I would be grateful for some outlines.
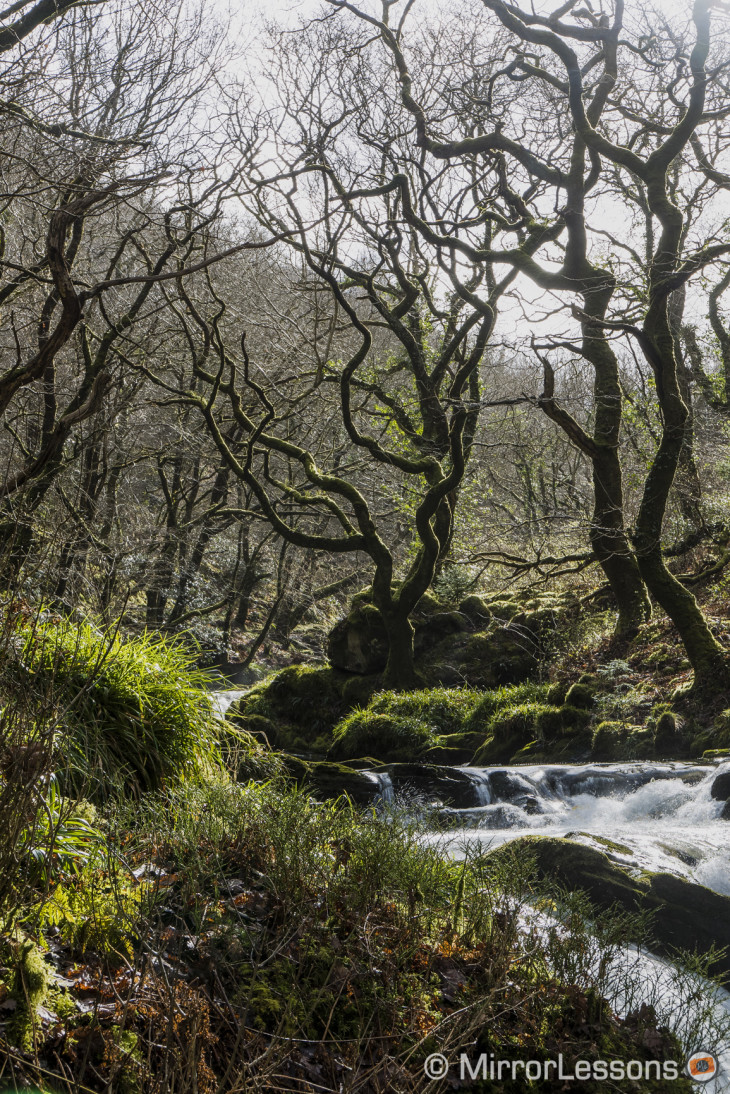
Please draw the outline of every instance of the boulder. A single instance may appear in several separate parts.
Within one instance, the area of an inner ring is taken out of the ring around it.
[[[719,773],[713,781],[711,788],[711,796],[714,800],[727,801],[730,799],[730,769]]]
[[[578,682],[572,685],[566,693],[565,702],[574,707],[584,709],[588,709],[592,707],[594,703],[594,694],[593,689],[589,684]]]
[[[229,707],[226,718],[272,748],[296,752],[325,753],[330,746],[332,729],[345,712],[377,688],[376,677],[359,678],[363,695],[346,693],[352,677],[335,669],[293,664],[272,675],[252,689]]]
[[[369,805],[382,793],[383,781],[373,772],[358,770],[347,765],[323,761],[319,762],[308,762],[292,756],[286,756],[283,761],[286,772],[301,786],[309,788],[315,797],[322,799],[336,799],[346,794],[356,805]]]
[[[388,643],[386,631],[380,614],[374,606],[369,604],[358,604],[353,607],[348,616],[338,622],[328,636],[327,655],[331,665],[337,669],[365,675],[375,674],[383,671],[387,663]]]
[[[430,594],[425,593],[411,619],[414,630],[414,650],[418,671],[429,683],[450,686],[461,684],[482,688],[496,687],[529,679],[536,673],[545,640],[563,616],[572,610],[572,604],[535,602],[531,611],[515,600],[496,600],[490,604],[474,594],[461,602],[458,611],[449,609]],[[385,668],[388,650],[387,634],[379,613],[372,603],[370,588],[354,596],[349,614],[337,623],[329,635],[327,653],[332,667],[351,673],[377,674]]]
[[[475,594],[472,594],[464,599],[459,605],[459,612],[466,616],[474,625],[477,630],[484,629],[491,619],[493,614],[487,602],[481,597]]]
[[[483,803],[483,797],[479,790],[478,779],[468,772],[461,769],[432,764],[394,763],[388,765],[387,769],[395,790],[406,791],[410,790],[436,799],[442,804],[458,809],[477,807]]]
[[[490,853],[499,856],[534,857],[539,876],[554,880],[571,891],[584,891],[595,906],[606,909],[616,904],[630,913],[652,912],[650,931],[653,940],[652,948],[663,955],[679,949],[707,954],[713,947],[718,950],[711,968],[726,981],[730,979],[730,899],[703,886],[669,874],[655,873],[635,878],[601,852],[567,838],[552,838],[528,836],[516,840]]]

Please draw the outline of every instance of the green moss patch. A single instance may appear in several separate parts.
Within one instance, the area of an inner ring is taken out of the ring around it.
[[[405,761],[421,758],[434,749],[457,750],[463,755],[461,735],[467,725],[471,713],[480,701],[480,693],[467,689],[451,689],[439,688],[407,693],[385,692],[376,696],[366,709],[355,710],[341,721],[334,730],[331,756],[340,759],[351,759],[367,755],[390,761]]]
[[[345,712],[358,702],[366,701],[378,686],[379,677],[356,677],[329,667],[321,668],[303,665],[295,665],[283,669],[255,687],[230,710],[229,716],[238,726],[262,739],[272,748],[288,751],[326,754],[332,743],[332,731]]]

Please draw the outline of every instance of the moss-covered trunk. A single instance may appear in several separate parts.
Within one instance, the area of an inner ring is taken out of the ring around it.
[[[383,678],[384,688],[396,690],[409,690],[423,686],[416,672],[414,657],[414,629],[408,615],[397,609],[382,614],[389,643],[388,656]]]
[[[651,209],[663,227],[652,262],[649,285],[649,303],[643,326],[641,347],[653,370],[662,418],[662,437],[646,478],[635,534],[635,549],[641,573],[650,591],[678,629],[694,672],[695,687],[710,691],[721,691],[730,687],[730,658],[713,636],[708,623],[694,597],[667,568],[661,549],[662,528],[668,500],[680,461],[689,412],[681,394],[678,367],[677,336],[672,326],[669,301],[684,228],[682,215],[667,195],[666,166],[658,162],[655,169],[647,173],[647,194]]]
[[[587,315],[582,324],[583,332],[582,353],[594,366],[595,423],[593,437],[594,447],[591,452],[594,494],[594,505],[590,534],[591,544],[611,587],[618,609],[615,633],[621,636],[633,635],[650,614],[650,604],[636,558],[631,548],[625,529],[622,474],[619,452],[622,411],[622,400],[617,359],[601,325],[613,287],[613,280],[600,275],[596,290],[584,294]]]
[[[668,498],[680,459],[688,410],[681,397],[672,345],[663,337],[658,337],[655,346],[662,354],[656,360],[657,388],[663,416],[663,429],[661,442],[646,478],[635,538],[636,555],[642,576],[651,593],[676,626],[695,674],[695,687],[715,691],[730,687],[730,663],[726,652],[713,636],[707,621],[692,593],[668,570],[661,550],[661,533]]]

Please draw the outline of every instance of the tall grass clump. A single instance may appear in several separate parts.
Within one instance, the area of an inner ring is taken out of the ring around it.
[[[125,639],[115,632],[103,632],[87,623],[77,623],[47,615],[20,633],[16,660],[7,668],[17,685],[48,696],[55,710],[60,741],[58,772],[64,783],[75,786],[90,783],[91,792],[100,792],[114,783],[149,790],[158,787],[167,777],[197,777],[221,761],[218,740],[220,726],[207,691],[205,674],[194,666],[191,654],[163,637],[146,635]]]

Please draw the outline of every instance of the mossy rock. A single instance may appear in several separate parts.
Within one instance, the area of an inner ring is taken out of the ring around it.
[[[367,587],[353,596],[348,614],[335,625],[328,635],[327,656],[332,666],[345,672],[369,675],[381,673],[386,666],[388,651],[387,633],[380,613],[372,602],[372,587]],[[422,596],[410,619],[414,629],[414,646],[421,649],[433,646],[446,634],[459,632],[469,626],[468,620],[458,612],[449,610],[433,593],[427,591]],[[393,587],[397,589],[399,583],[395,582]]]
[[[457,611],[451,610],[431,593],[426,593],[411,616],[414,634],[414,651],[418,672],[424,680],[449,686],[467,685],[472,687],[489,688],[529,679],[537,673],[545,641],[572,607],[556,600],[527,596],[523,603],[516,599],[498,598],[492,601],[473,595],[462,600]],[[372,590],[366,589],[354,596],[349,614],[335,625],[329,636],[328,656],[333,668],[370,676],[382,672],[387,661],[388,645],[384,624],[372,601]]]
[[[568,690],[565,697],[565,703],[571,706],[578,708],[590,709],[594,703],[594,690],[589,684],[578,682],[572,685]]]
[[[525,703],[493,718],[489,726],[487,738],[474,756],[474,764],[480,766],[508,762],[516,753],[544,736],[538,726],[539,721],[553,725],[553,719],[559,720],[560,708],[551,708],[545,704],[533,703]]]
[[[605,761],[644,759],[652,758],[654,752],[654,742],[651,730],[641,726],[630,725],[616,721],[603,721],[596,726],[592,739],[591,755],[594,760]]]
[[[432,750],[437,749],[453,763],[465,762],[472,753],[465,739],[474,740],[474,734],[467,728],[471,715],[483,698],[479,692],[463,688],[433,688],[404,693],[388,691],[377,694],[367,708],[355,710],[340,721],[333,732],[332,758],[349,760],[364,755],[375,756],[382,760],[414,760],[428,756],[433,759]]]
[[[222,743],[222,752],[227,768],[237,782],[266,781],[276,777],[281,771],[280,756],[273,749],[279,747],[277,742],[278,730],[275,724],[260,716],[252,715],[248,720],[248,725],[246,729],[239,725],[225,737]]]
[[[432,747],[424,754],[424,758],[430,763],[441,765],[458,765],[470,763],[484,740],[483,734],[476,732],[463,732],[441,735],[438,744]]]
[[[555,880],[571,891],[584,891],[595,906],[606,909],[616,905],[631,913],[648,912],[652,915],[650,930],[653,948],[660,953],[671,953],[678,949],[706,954],[714,947],[727,950],[717,955],[712,971],[728,980],[730,976],[730,899],[685,879],[662,873],[648,874],[638,880],[613,862],[602,852],[567,838],[537,837],[520,837],[490,854],[508,859],[514,855],[518,861],[533,857],[539,876]]]
[[[329,754],[332,759],[346,760],[364,756],[373,756],[384,761],[406,761],[419,758],[442,741],[432,727],[417,720],[389,713],[380,713],[367,709],[355,711],[342,720],[336,728],[332,745]]]
[[[730,755],[730,710],[724,710],[715,720],[711,727],[695,733],[688,748],[691,756],[701,756],[704,752],[709,752],[722,754],[726,749]]]
[[[458,610],[465,616],[480,630],[492,619],[492,612],[487,602],[481,597],[475,594],[472,594],[464,599],[459,605]]]
[[[388,652],[388,641],[386,629],[379,611],[360,594],[347,616],[336,624],[329,634],[327,645],[327,655],[330,662],[336,669],[368,675],[379,673],[385,669]]]
[[[490,765],[494,763],[544,761],[553,756],[562,759],[575,753],[582,755],[587,749],[587,739],[575,739],[586,727],[590,719],[589,712],[575,707],[554,705],[546,701],[549,690],[547,685],[523,684],[497,689],[486,693],[470,718],[467,728],[472,732],[481,731],[485,740],[475,754],[472,762],[478,765]]]
[[[356,706],[365,706],[382,688],[382,674],[363,675],[353,674],[344,681],[341,692],[343,701],[348,710]]]
[[[278,749],[326,752],[331,742],[332,728],[355,700],[348,701],[343,692],[352,677],[331,668],[321,668],[304,665],[295,665],[283,669],[252,689],[228,710],[228,719],[261,740],[265,737],[271,747]]]
[[[546,699],[549,704],[557,706],[561,706],[565,702],[567,693],[570,685],[565,681],[557,682],[550,684],[546,693]]]
[[[259,714],[253,713],[239,714],[234,711],[231,717],[235,724],[248,733],[258,741],[270,748],[279,748],[280,744],[277,724],[271,719]]]
[[[524,606],[515,600],[504,598],[487,601],[491,615],[500,622],[510,622],[517,617],[524,614]]]
[[[474,634],[467,642],[464,650],[462,668],[464,677],[471,687],[493,688],[512,683],[518,683],[529,679],[535,675],[539,666],[538,654],[539,648],[532,635],[523,629],[516,627],[501,627],[495,630]]]
[[[688,751],[688,743],[679,726],[675,714],[666,709],[657,720],[654,735],[654,745],[655,755],[661,759],[677,759],[686,756]]]
[[[309,762],[287,755],[283,760],[285,770],[299,785],[311,789],[313,796],[321,800],[334,799],[346,796],[357,805],[368,805],[374,801],[380,790],[380,783],[375,775],[343,764],[325,761]]]

